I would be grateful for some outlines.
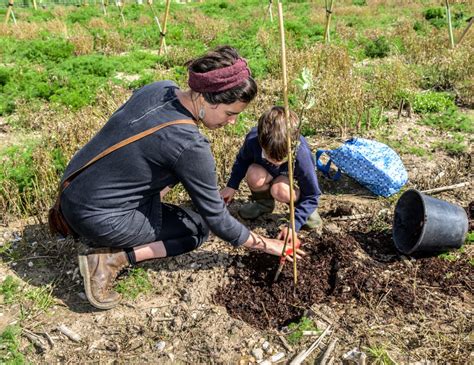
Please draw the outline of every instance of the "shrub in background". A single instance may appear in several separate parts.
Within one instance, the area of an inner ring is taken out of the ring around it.
[[[352,129],[356,127],[358,121],[364,110],[364,82],[363,78],[354,72],[352,62],[346,49],[335,45],[327,46],[321,45],[314,55],[314,65],[311,69],[314,79],[313,89],[311,93],[315,101],[315,105],[306,113],[308,120],[309,128],[331,130],[338,129],[342,136]]]
[[[366,44],[365,49],[365,55],[371,58],[382,58],[387,56],[390,52],[390,45],[388,41],[385,36],[380,36],[373,40],[371,40]]]
[[[454,99],[449,93],[433,92],[429,91],[425,92],[416,94],[412,97],[412,106],[414,111],[421,114],[442,112],[446,110],[451,108],[455,108]]]

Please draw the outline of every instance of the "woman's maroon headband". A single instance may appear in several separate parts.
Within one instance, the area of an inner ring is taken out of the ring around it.
[[[202,93],[212,93],[223,92],[241,84],[249,78],[251,74],[250,70],[245,59],[239,57],[233,65],[217,69],[203,73],[197,73],[189,70],[188,86],[194,91]]]

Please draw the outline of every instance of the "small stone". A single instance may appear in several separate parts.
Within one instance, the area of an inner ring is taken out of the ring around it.
[[[260,348],[256,348],[252,350],[252,354],[255,358],[258,361],[263,359],[263,350]]]
[[[166,346],[166,343],[164,341],[160,341],[155,344],[155,350],[159,351],[157,352],[162,352]]]
[[[173,321],[172,324],[173,322],[173,327],[178,329],[182,326],[183,322],[181,318],[180,317],[176,317],[176,319],[175,317]]]
[[[151,315],[155,315],[158,311],[158,308],[151,308],[150,313]]]
[[[271,355],[270,361],[273,363],[278,361],[284,358],[285,357],[285,353],[281,352],[280,352],[276,354],[272,356]]]
[[[268,353],[270,348],[270,343],[267,341],[265,341],[262,345],[263,350]]]
[[[79,292],[77,295],[81,298],[79,299],[85,300],[83,301],[87,300],[87,298],[84,292]]]
[[[31,267],[30,268],[34,266],[33,262],[31,261],[29,261],[27,265],[29,266],[27,267]]]

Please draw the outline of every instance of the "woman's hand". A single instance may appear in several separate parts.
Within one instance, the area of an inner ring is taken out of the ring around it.
[[[228,187],[226,187],[220,191],[220,194],[224,201],[226,205],[228,205],[232,202],[234,195],[236,191],[235,189]]]
[[[245,247],[259,250],[269,254],[277,256],[281,256],[283,251],[284,241],[276,239],[267,238],[251,232],[248,240],[244,244]],[[307,254],[303,251],[297,248],[296,253],[296,258],[300,259]],[[291,255],[287,255],[286,258],[288,261],[292,261],[292,252]],[[287,244],[287,249],[291,249]]]
[[[293,247],[292,240],[293,236],[292,231],[292,229],[287,227],[285,227],[281,229],[280,233],[276,236],[277,239],[285,241],[286,238],[289,233],[287,244],[291,249]],[[300,247],[301,243],[300,239],[298,238],[296,233],[295,232],[296,242],[296,247]]]

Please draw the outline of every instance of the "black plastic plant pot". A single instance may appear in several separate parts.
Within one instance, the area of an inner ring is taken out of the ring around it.
[[[451,203],[425,195],[414,189],[405,192],[399,199],[396,205],[393,226],[393,238],[396,248],[401,252],[408,255],[416,253],[435,253],[461,247],[464,242],[468,229],[468,219],[465,210],[461,207]]]

